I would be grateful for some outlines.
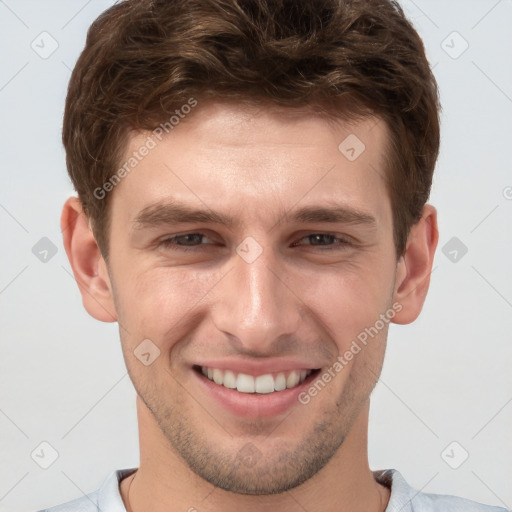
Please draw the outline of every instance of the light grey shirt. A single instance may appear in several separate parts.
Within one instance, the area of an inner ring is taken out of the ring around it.
[[[462,498],[449,495],[422,493],[409,486],[402,475],[395,469],[372,471],[376,480],[391,489],[390,499],[385,512],[508,512],[505,508],[486,505]],[[121,496],[119,486],[120,481],[134,472],[138,468],[130,468],[113,471],[104,482],[100,489],[69,502],[37,512],[126,512]]]

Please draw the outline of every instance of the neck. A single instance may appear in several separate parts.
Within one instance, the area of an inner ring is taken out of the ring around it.
[[[140,444],[140,466],[136,473],[122,481],[120,487],[122,497],[128,512],[141,512],[148,509],[154,512],[168,512],[198,509],[202,512],[212,512],[220,510],[224,512],[237,512],[241,509],[248,512],[269,512],[278,509],[282,512],[295,512],[298,507],[311,512],[384,512],[389,500],[390,490],[376,482],[368,464],[367,453],[367,435],[369,403],[360,411],[343,443],[331,460],[314,476],[302,484],[282,494],[254,496],[232,493],[215,487],[194,473],[173,450],[161,432],[152,415],[138,396],[137,398]]]

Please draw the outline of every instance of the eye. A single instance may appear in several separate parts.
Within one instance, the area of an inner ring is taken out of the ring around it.
[[[313,233],[315,234],[310,234],[300,239],[300,241],[305,240],[309,240],[312,242],[305,245],[309,245],[317,247],[322,247],[322,250],[334,250],[338,249],[342,250],[348,246],[353,245],[348,238],[338,237],[332,234],[324,233]],[[294,245],[304,245],[296,243]],[[335,242],[338,242],[335,246]]]
[[[170,236],[156,243],[158,246],[167,249],[187,252],[201,250],[214,241],[202,233],[196,232]],[[352,245],[350,239],[343,237],[339,237],[333,234],[325,233],[313,233],[302,238],[291,246],[307,245],[319,248],[324,251],[329,250],[342,250],[347,248]],[[309,241],[309,243],[300,243],[304,241]],[[204,239],[208,242],[203,243]]]
[[[168,249],[188,251],[194,250],[194,246],[195,247],[206,244],[201,243],[201,239],[206,239],[212,241],[202,233],[188,233],[186,234],[176,235],[167,238],[159,242],[158,246]]]

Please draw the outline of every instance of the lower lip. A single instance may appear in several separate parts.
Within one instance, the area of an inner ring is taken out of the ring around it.
[[[303,405],[298,401],[298,396],[308,388],[313,380],[317,377],[319,371],[314,371],[300,384],[296,387],[266,394],[250,393],[242,393],[215,383],[196,370],[191,370],[203,388],[212,398],[224,408],[238,416],[253,418],[269,417],[278,415],[285,412],[294,405]]]

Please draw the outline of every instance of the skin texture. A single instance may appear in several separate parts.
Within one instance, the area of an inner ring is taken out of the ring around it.
[[[201,105],[157,144],[112,192],[109,266],[105,264],[77,198],[69,198],[63,209],[64,244],[87,311],[98,320],[119,322],[124,359],[137,394],[141,465],[135,475],[122,481],[121,490],[125,504],[130,483],[129,509],[135,512],[180,510],[223,511],[253,510],[364,511],[385,510],[390,491],[376,482],[368,466],[367,447],[369,396],[379,377],[385,352],[388,324],[306,405],[298,402],[282,414],[264,418],[243,418],[214,403],[198,383],[192,367],[197,361],[231,356],[249,360],[282,357],[298,358],[316,368],[327,369],[350,348],[351,342],[396,303],[401,307],[391,321],[402,325],[414,321],[423,307],[438,238],[436,209],[426,204],[422,219],[411,229],[405,254],[397,262],[392,235],[392,209],[383,179],[383,159],[388,127],[375,117],[353,123],[330,122],[310,112],[291,109],[251,107],[212,100]],[[239,222],[234,226],[199,222],[135,229],[134,218],[147,205],[171,198],[230,216]],[[319,222],[291,222],[291,214],[298,206],[329,205],[336,201],[374,216],[375,225]],[[367,147],[355,161],[349,161],[337,147],[349,134],[355,134]],[[259,257],[249,264],[237,254],[236,247],[250,235],[263,249]],[[161,354],[147,367],[133,353],[144,339],[151,339]],[[173,236],[200,232],[186,253],[177,243],[167,247],[157,244]],[[127,158],[147,140],[148,133],[132,133],[126,152]],[[315,242],[317,232],[335,235]]]

